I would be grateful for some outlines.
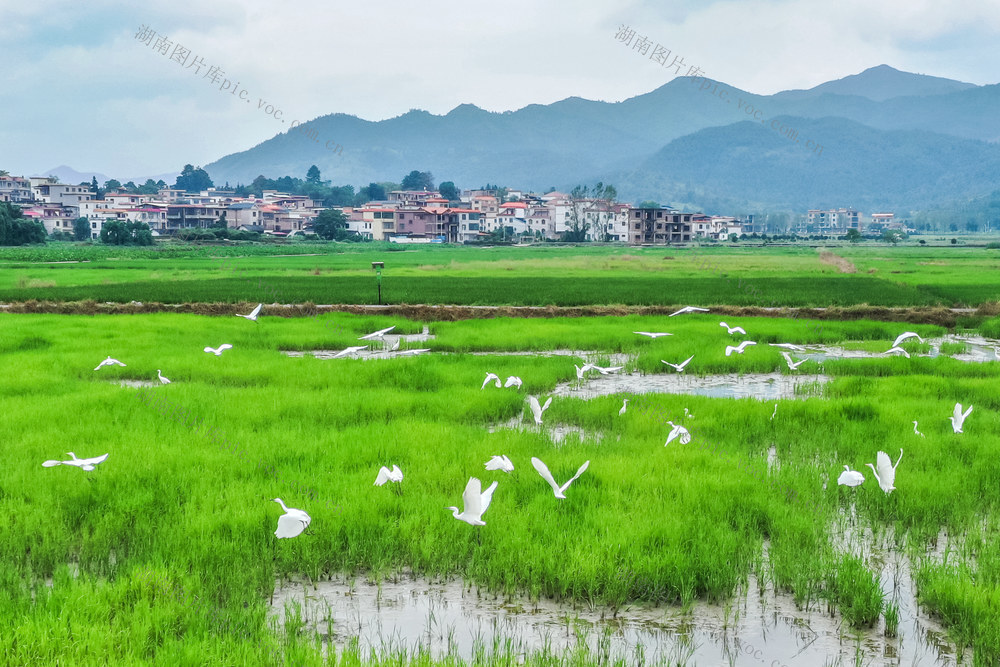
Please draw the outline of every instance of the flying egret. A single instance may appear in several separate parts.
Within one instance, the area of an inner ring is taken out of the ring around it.
[[[529,405],[534,417],[535,423],[541,426],[542,422],[542,416],[549,407],[552,401],[552,397],[549,397],[543,406],[540,406],[536,396],[529,396],[528,399]]]
[[[489,471],[498,470],[508,473],[513,472],[514,467],[509,458],[505,455],[494,455],[485,465],[485,469]]]
[[[252,311],[249,315],[236,314],[236,316],[242,317],[250,321],[256,322],[262,307],[262,304],[258,304]]]
[[[381,338],[387,333],[391,331],[395,328],[395,325],[389,327],[358,338],[358,340],[373,340],[377,338]]]
[[[838,478],[838,485],[845,485],[851,487],[856,487],[862,484],[865,480],[864,476],[859,472],[850,470],[850,466],[846,465],[844,467],[845,471]]]
[[[335,359],[345,357],[354,353],[362,350],[366,350],[368,346],[350,346],[339,352],[330,358]]]
[[[669,434],[666,443],[665,441],[665,446],[669,445],[674,440],[678,438],[680,439],[681,444],[688,444],[691,440],[691,434],[686,428],[680,425],[675,425],[671,420],[666,422],[671,425],[672,429]]]
[[[430,351],[430,348],[424,348],[422,349],[412,349],[399,352],[398,356],[411,355],[415,355],[426,352]]]
[[[767,344],[770,346],[788,349],[794,351],[803,351],[806,349],[803,347],[798,345],[785,343],[781,343],[777,344]]]
[[[272,501],[279,503],[286,513],[278,518],[277,527],[275,534],[277,538],[292,538],[297,536],[303,532],[309,525],[311,521],[311,517],[304,511],[296,508],[288,508],[280,498],[276,498]]]
[[[107,365],[118,365],[124,367],[127,365],[109,356],[104,360],[93,370],[96,371],[103,367]]]
[[[222,344],[216,349],[209,347],[204,347],[204,352],[213,354],[216,356],[221,356],[222,352],[233,347],[232,345],[228,344]]]
[[[501,387],[501,381],[499,377],[495,374],[491,372],[487,372],[486,376],[481,387],[481,390],[485,388],[486,385],[494,380],[496,389]]]
[[[913,421],[914,429],[914,433],[920,436],[921,437],[925,437],[923,433],[921,433],[918,429],[918,423],[917,421]]]
[[[625,414],[627,409],[627,405],[629,401],[630,400],[626,398],[624,399],[623,400],[623,405],[619,411],[619,416],[621,416]]]
[[[481,483],[478,478],[470,477],[463,493],[463,511],[459,513],[459,508],[454,506],[445,508],[453,511],[453,517],[474,526],[486,525],[481,516],[487,511],[498,483],[495,480],[485,492],[481,491]]]
[[[653,339],[664,336],[668,336],[672,335],[671,333],[661,332],[654,332],[634,331],[635,334],[647,336]]]
[[[911,358],[909,354],[905,349],[895,346],[885,352],[886,355],[894,353],[900,353],[907,358]]]
[[[731,327],[725,322],[720,322],[720,326],[726,328],[729,334],[738,333],[742,335],[746,335],[746,331],[741,327],[737,326],[735,327]]]
[[[891,493],[894,489],[895,471],[901,460],[903,452],[901,447],[899,457],[895,465],[892,465],[889,457],[885,452],[879,451],[877,454],[877,468],[870,463],[866,464],[871,468],[881,489],[887,494]]]
[[[48,460],[42,463],[43,467],[51,467],[59,465],[68,465],[78,467],[83,470],[88,471],[94,470],[95,466],[101,463],[109,457],[109,452],[102,456],[85,459],[80,459],[72,452],[66,452],[72,459],[68,461]]]
[[[607,375],[614,372],[621,370],[624,366],[606,367],[601,367],[596,365],[592,365],[593,369],[598,371],[603,375]]]
[[[773,421],[774,417],[775,418],[778,405],[778,403],[775,403],[774,408],[774,409],[770,418],[770,421]]]
[[[592,364],[586,362],[582,368],[574,364],[574,368],[576,369],[577,379],[583,379],[585,373],[590,370],[596,367]]]
[[[800,360],[797,362],[793,362],[792,358],[788,353],[784,351],[781,353],[784,358],[790,370],[796,370],[800,365],[806,361],[806,359]]]
[[[160,369],[158,369],[158,379],[160,380],[161,384],[168,384],[172,381],[162,375],[162,373]]]
[[[953,416],[949,418],[952,424],[954,432],[959,434],[963,433],[962,428],[965,420],[973,410],[971,404],[968,409],[963,413],[961,403],[956,403],[953,413]]]
[[[748,346],[754,345],[758,344],[754,341],[743,341],[737,346],[726,346],[725,352],[725,356],[729,357],[735,350],[738,354],[742,354]]]
[[[557,499],[565,499],[565,491],[581,474],[587,470],[590,460],[585,461],[579,468],[574,476],[561,486],[556,483],[546,464],[537,458],[532,457],[531,462],[533,466],[539,474],[552,488]]]
[[[662,359],[661,362],[675,369],[678,373],[683,373],[688,363],[692,360],[694,355],[692,355],[679,364],[673,364]]]
[[[894,342],[892,347],[898,347],[903,341],[913,337],[916,337],[921,343],[925,341],[915,332],[905,332],[897,337]]]
[[[520,377],[514,376],[508,376],[504,384],[504,387],[507,388],[514,386],[520,388],[522,385],[522,381]]]
[[[671,317],[682,314],[692,312],[709,312],[709,309],[689,306],[687,306],[669,315]]]
[[[374,485],[381,486],[388,482],[401,482],[403,478],[403,474],[397,465],[393,465],[391,470],[384,466],[381,467],[377,475]]]

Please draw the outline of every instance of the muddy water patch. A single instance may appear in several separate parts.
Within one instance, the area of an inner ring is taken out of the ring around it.
[[[786,375],[778,373],[760,374],[725,374],[700,376],[684,374],[664,374],[644,375],[632,373],[628,374],[613,374],[559,384],[551,394],[558,396],[566,396],[586,399],[616,394],[626,394],[661,393],[698,395],[719,398],[752,398],[764,400],[803,398],[822,394],[822,386],[831,379],[825,375]]]

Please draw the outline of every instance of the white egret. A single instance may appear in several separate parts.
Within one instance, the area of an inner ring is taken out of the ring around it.
[[[237,314],[237,316],[247,319],[247,320],[256,322],[259,314],[262,308],[262,304],[258,304],[252,311],[249,315]]]
[[[384,466],[381,467],[377,475],[374,485],[381,486],[388,482],[401,482],[403,478],[403,474],[397,465],[393,465],[391,470]]]
[[[292,538],[297,536],[303,532],[309,525],[311,521],[311,517],[304,511],[296,508],[288,508],[280,498],[276,498],[272,501],[279,503],[286,513],[278,518],[277,527],[275,534],[277,538]]]
[[[921,433],[918,429],[918,423],[917,421],[913,421],[914,428],[914,432],[915,434],[920,436],[921,437],[925,437],[923,433]]]
[[[899,457],[895,465],[892,465],[889,457],[885,452],[879,451],[877,454],[877,468],[870,463],[866,464],[871,468],[881,489],[887,494],[891,493],[895,489],[894,484],[896,468],[901,460],[903,452],[901,447]]]
[[[738,326],[734,327],[730,327],[726,322],[720,322],[720,326],[726,328],[729,334],[738,333],[742,335],[746,335],[746,332],[743,328]]]
[[[541,425],[542,423],[542,416],[552,402],[552,397],[549,397],[543,406],[540,406],[536,396],[529,396],[528,399],[529,405],[534,417],[535,423]]]
[[[582,368],[574,364],[574,368],[576,369],[577,379],[583,379],[585,373],[589,370],[595,368],[593,364],[586,363]]]
[[[851,487],[856,487],[862,484],[865,480],[864,476],[859,472],[850,470],[850,466],[846,465],[844,467],[845,471],[838,478],[838,485],[845,485]]]
[[[395,351],[399,349],[401,341],[401,337],[397,336],[395,340],[392,345],[388,348],[388,351]]]
[[[961,403],[956,403],[953,413],[953,416],[949,418],[953,427],[954,432],[959,434],[963,433],[963,425],[965,420],[974,408],[970,405],[968,409],[963,413]]]
[[[362,350],[366,350],[368,346],[350,346],[339,352],[332,357],[332,359],[342,358]]]
[[[592,365],[593,369],[598,371],[603,375],[607,375],[614,372],[621,370],[624,366],[608,367],[601,367],[596,365]]]
[[[725,356],[729,357],[735,350],[738,354],[742,354],[748,346],[754,345],[758,344],[754,341],[743,341],[737,346],[726,346],[725,352]]]
[[[671,333],[661,332],[654,332],[634,331],[635,334],[647,336],[653,339],[664,336],[668,336],[672,335]]]
[[[689,306],[688,306],[668,315],[671,317],[682,314],[692,312],[709,312],[709,309]]]
[[[689,418],[693,419],[693,414],[690,414],[688,408],[685,407],[684,410],[685,418]]]
[[[916,337],[921,343],[925,341],[915,332],[905,332],[897,337],[894,342],[892,347],[898,347],[903,341],[913,337]]]
[[[481,390],[485,388],[486,385],[492,381],[495,382],[495,387],[500,389],[501,385],[501,381],[498,375],[488,371],[481,387]]]
[[[788,349],[794,351],[803,351],[806,349],[803,347],[798,345],[785,343],[781,343],[777,344],[767,344],[770,346]]]
[[[680,373],[684,372],[686,365],[692,360],[694,355],[692,355],[679,364],[674,364],[661,359],[661,362],[673,368]]]
[[[522,385],[522,381],[520,377],[514,376],[508,376],[504,384],[504,387],[507,388],[514,386],[520,388]]]
[[[387,333],[391,331],[395,328],[395,325],[389,327],[358,338],[358,340],[373,340],[377,338],[381,338]]]
[[[619,411],[619,416],[623,416],[626,412],[629,399],[625,398],[624,400],[623,398],[623,405]]]
[[[454,506],[445,508],[453,511],[453,517],[474,526],[486,525],[481,516],[487,511],[498,483],[495,480],[485,492],[481,491],[481,483],[478,478],[470,477],[463,493],[463,511],[459,513],[459,508]]]
[[[485,469],[489,471],[498,470],[508,473],[513,472],[514,467],[509,458],[505,455],[494,455],[485,465]]]
[[[532,457],[531,462],[533,466],[539,474],[552,488],[557,499],[565,499],[564,493],[569,486],[586,471],[589,466],[590,461],[588,460],[581,465],[574,476],[561,486],[556,483],[546,464],[537,458]]]
[[[801,360],[794,362],[788,353],[784,351],[781,353],[784,358],[790,370],[796,370],[800,365],[806,361],[806,359]]]
[[[907,358],[911,358],[909,354],[905,349],[895,346],[885,352],[884,354],[900,353]]]
[[[78,467],[83,470],[88,471],[94,470],[95,466],[101,463],[109,457],[109,452],[102,456],[85,459],[80,459],[72,452],[66,452],[72,459],[68,461],[48,460],[42,463],[43,467],[51,467],[59,465],[68,465]]]
[[[775,418],[778,405],[779,404],[775,403],[774,408],[774,409],[770,418],[770,421],[773,421],[774,417]]]
[[[233,347],[232,345],[228,344],[222,344],[216,349],[209,347],[204,347],[204,352],[213,354],[216,356],[221,356],[222,352]]]
[[[672,429],[669,434],[666,443],[665,441],[665,446],[669,445],[674,440],[678,438],[680,439],[681,444],[688,444],[691,440],[691,434],[686,428],[680,425],[675,425],[671,420],[666,422],[671,425]]]
[[[160,369],[158,369],[158,379],[160,380],[161,384],[168,384],[172,381],[162,375],[162,373]]]
[[[104,360],[93,370],[96,371],[105,366],[110,365],[116,365],[124,367],[127,365],[109,356]]]

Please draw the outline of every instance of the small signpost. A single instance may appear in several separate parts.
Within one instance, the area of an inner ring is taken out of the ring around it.
[[[381,282],[382,270],[384,267],[384,262],[372,262],[372,266],[373,270],[375,270],[377,278],[378,294],[378,304],[382,306],[381,297]]]

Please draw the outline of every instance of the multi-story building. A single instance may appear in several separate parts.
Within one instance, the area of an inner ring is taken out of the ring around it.
[[[22,177],[6,176],[0,176],[0,201],[15,203],[27,203],[33,201],[32,188],[30,180]]]
[[[849,229],[856,229],[861,232],[860,212],[852,208],[841,208],[826,210],[810,209],[807,214],[807,230],[811,233],[845,233]]]
[[[89,201],[93,198],[93,194],[88,186],[74,185],[55,183],[47,180],[32,186],[32,193],[35,200],[47,203],[78,206],[82,201]]]
[[[690,242],[692,229],[691,222],[693,214],[689,213],[681,213],[671,209],[661,207],[649,208],[632,208],[629,215],[629,242],[634,245],[645,244],[673,244]]]

